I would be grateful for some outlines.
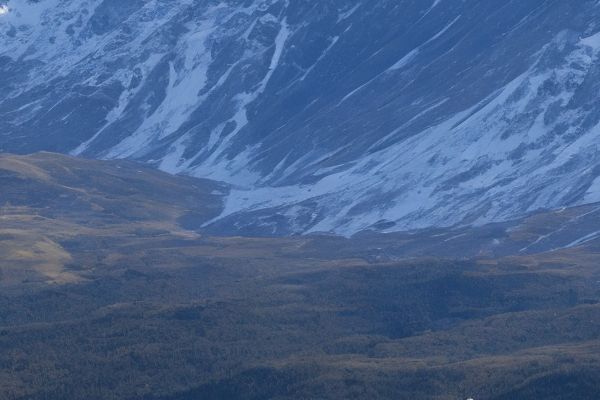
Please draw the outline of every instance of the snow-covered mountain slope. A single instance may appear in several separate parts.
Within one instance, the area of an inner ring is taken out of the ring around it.
[[[0,150],[25,153],[42,149],[100,158],[131,158],[146,161],[164,170],[225,181],[233,185],[224,213],[210,225],[215,229],[268,234],[282,234],[327,231],[349,234],[368,228],[395,230],[507,220],[534,210],[600,201],[600,102],[600,3],[596,0],[378,0],[222,0],[5,0],[0,19]]]

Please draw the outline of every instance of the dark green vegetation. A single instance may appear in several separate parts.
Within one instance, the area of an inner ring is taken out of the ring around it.
[[[365,234],[351,239],[328,237],[276,238],[216,237],[184,229],[191,215],[196,227],[219,214],[225,187],[210,182],[170,176],[130,163],[77,160],[48,153],[24,157],[0,156],[0,399],[134,399],[157,400],[235,399],[509,399],[597,399],[600,395],[600,272],[597,240],[582,241],[581,246],[567,246],[599,224],[594,205],[538,215],[515,223],[471,229],[388,235]],[[579,234],[552,238],[547,248],[529,252],[553,231],[569,232],[575,229]]]

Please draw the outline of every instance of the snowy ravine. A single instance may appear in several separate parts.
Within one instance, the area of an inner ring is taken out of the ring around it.
[[[288,234],[326,231],[349,235],[367,228],[388,231],[508,220],[532,211],[600,201],[600,5],[599,1],[445,0],[328,0],[318,1],[276,0],[36,0],[0,0],[0,151],[23,153],[46,150],[99,158],[129,158],[147,162],[163,170],[224,181],[232,185],[223,214],[209,226],[214,230],[255,234]]]

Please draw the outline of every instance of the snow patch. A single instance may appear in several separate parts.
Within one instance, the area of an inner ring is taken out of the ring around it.
[[[339,14],[337,22],[339,23],[340,22],[347,19],[348,18],[354,14],[361,5],[362,4],[358,4],[346,11]],[[436,0],[438,1],[440,0]]]
[[[599,32],[595,34],[581,39],[580,42],[582,45],[587,46],[592,48],[596,51],[600,51],[600,32]]]
[[[402,68],[408,64],[416,58],[420,52],[420,48],[416,48],[411,51],[402,58],[388,69],[388,71],[392,71],[397,70]]]

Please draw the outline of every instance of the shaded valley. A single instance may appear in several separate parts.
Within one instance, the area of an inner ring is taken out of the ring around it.
[[[412,399],[596,399],[600,391],[600,275],[597,261],[600,250],[598,204],[545,212],[502,224],[386,234],[365,231],[355,236],[243,237],[221,236],[206,223],[220,216],[228,186],[217,182],[168,175],[129,161],[93,161],[40,152],[29,156],[0,155],[0,399],[143,399],[148,400],[350,398]]]

